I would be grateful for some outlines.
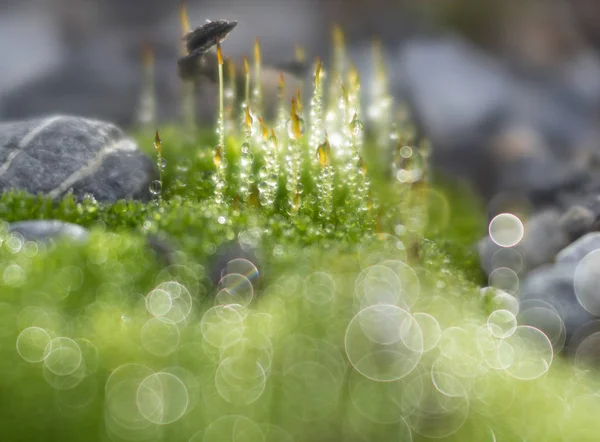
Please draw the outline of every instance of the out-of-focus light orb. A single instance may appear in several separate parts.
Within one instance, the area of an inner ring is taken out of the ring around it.
[[[490,273],[488,280],[489,285],[502,290],[513,295],[517,295],[519,288],[519,278],[515,271],[511,269],[505,267],[501,267],[496,269]]]
[[[577,299],[582,306],[589,312],[597,316],[600,314],[600,289],[598,286],[598,282],[600,275],[600,248],[587,254],[579,263],[576,268],[574,278],[574,288]]]
[[[189,403],[189,397],[187,389],[184,383],[176,376],[170,373],[160,372],[151,375],[144,379],[140,384],[137,390],[136,400],[137,406],[141,415],[150,422],[159,425],[166,425],[174,422],[184,415]]]
[[[493,218],[489,225],[489,235],[494,243],[501,247],[513,247],[521,241],[524,235],[524,228],[523,224],[519,218],[513,214],[509,213],[502,213]]]

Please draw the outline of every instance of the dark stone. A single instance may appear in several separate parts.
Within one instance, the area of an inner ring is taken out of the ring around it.
[[[157,167],[149,157],[139,151],[134,141],[126,137],[120,129],[108,123],[76,117],[56,116],[47,118],[0,124],[0,190],[21,189],[34,194],[43,193],[53,198],[59,198],[71,191],[76,199],[81,199],[88,193],[100,201],[115,201],[121,199],[150,199],[149,183],[158,177]]]
[[[571,336],[585,324],[597,318],[585,310],[578,301],[574,289],[574,283],[575,265],[562,264],[550,265],[538,268],[529,274],[522,282],[520,296],[521,301],[533,300],[536,299],[544,301],[554,307],[563,321],[566,329],[566,338],[568,343]]]
[[[20,233],[26,241],[48,241],[63,238],[67,238],[76,242],[85,243],[89,237],[89,232],[84,228],[76,224],[68,223],[57,220],[31,220],[27,221],[22,221],[9,224],[8,231],[12,233]]]

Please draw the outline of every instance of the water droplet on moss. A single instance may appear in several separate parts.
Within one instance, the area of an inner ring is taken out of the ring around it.
[[[400,155],[404,158],[409,158],[412,156],[413,152],[412,148],[409,146],[403,146],[400,150]]]
[[[295,130],[294,125],[290,118],[286,124],[288,135],[291,140],[298,140],[305,131],[305,123],[303,118],[299,117],[298,116],[298,120],[299,132],[300,132],[299,137]]]
[[[152,195],[158,195],[161,193],[162,189],[162,185],[161,181],[157,180],[153,180],[150,184],[149,186],[149,190]]]
[[[354,118],[351,123],[351,129],[353,133],[354,136],[360,136],[364,128],[364,125],[360,119]]]

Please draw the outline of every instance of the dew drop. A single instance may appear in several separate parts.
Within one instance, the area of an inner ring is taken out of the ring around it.
[[[162,185],[161,181],[157,180],[153,180],[150,184],[149,186],[149,190],[152,195],[158,195],[161,193],[162,189]]]
[[[305,131],[305,124],[304,120],[300,117],[298,117],[298,123],[300,134],[300,136],[297,136],[296,131],[295,133],[293,122],[289,119],[286,126],[289,138],[292,140],[298,140]]]
[[[402,157],[406,159],[411,157],[413,153],[413,151],[411,147],[409,146],[403,146],[400,150],[400,152],[399,152]]]
[[[354,118],[351,124],[351,129],[354,136],[360,136],[364,129],[364,125],[360,119]]]
[[[259,192],[263,193],[267,191],[269,188],[269,186],[267,182],[262,181],[258,184],[258,188]]]

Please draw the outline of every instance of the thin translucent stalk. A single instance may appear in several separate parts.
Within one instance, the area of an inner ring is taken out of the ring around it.
[[[216,173],[212,176],[215,182],[215,187],[214,200],[216,204],[220,205],[224,203],[225,197],[225,193],[227,184],[226,179],[226,161],[224,157],[220,146],[218,144],[215,148],[213,161],[216,169]]]
[[[353,138],[352,132],[350,128],[350,119],[351,117],[348,92],[343,85],[340,85],[341,91],[341,95],[339,99],[338,111],[339,113],[339,122],[340,124],[339,131],[336,135],[336,143],[337,141],[336,151],[341,159],[345,161],[351,156],[351,153]]]
[[[242,144],[241,149],[239,169],[239,176],[238,180],[239,184],[239,192],[241,200],[248,203],[252,190],[252,186],[254,182],[254,178],[252,174],[252,170],[254,157],[252,151],[252,146],[253,142],[251,129],[253,122],[249,107],[245,108],[245,119],[243,128],[245,136],[244,142]]]
[[[276,116],[275,129],[276,135],[278,140],[284,140],[286,137],[287,127],[286,129],[287,119],[286,101],[285,90],[285,80],[283,74],[280,74],[280,79],[278,89],[278,106]]]
[[[313,95],[311,99],[309,120],[310,128],[309,130],[310,136],[309,144],[311,151],[315,152],[325,139],[325,130],[323,116],[323,84],[322,80],[324,75],[320,58],[316,58],[315,71],[313,82]],[[314,169],[317,164],[317,160],[316,156],[311,156]]]
[[[262,60],[260,43],[258,39],[256,39],[254,47],[254,82],[252,94],[252,108],[257,115],[263,115],[262,90],[262,79],[261,70]]]
[[[227,84],[225,90],[225,129],[228,136],[232,137],[236,135],[238,126],[236,123],[236,98],[237,94],[236,73],[235,65],[231,59],[226,59],[227,75]]]
[[[360,77],[357,69],[353,66],[349,71],[347,84],[348,90],[348,112],[350,119],[354,115],[361,112],[360,91]],[[346,122],[350,123],[351,121]]]
[[[250,100],[250,72],[248,60],[246,56],[244,56],[245,81],[245,101],[249,106]]]
[[[301,127],[300,129],[303,135],[305,130],[304,123],[305,125],[304,110],[300,89],[296,89],[295,97],[296,99],[296,111]],[[309,149],[310,147],[308,143],[300,142],[300,148],[302,152],[302,157],[310,156],[311,153]]]
[[[224,99],[223,76],[223,58],[220,45],[217,41],[218,72],[219,84],[219,115],[217,125],[217,131],[219,142],[215,149],[214,162],[216,168],[215,181],[215,202],[220,205],[224,202],[226,187],[226,168],[227,164],[225,155],[226,151],[225,142],[224,115]]]
[[[327,109],[325,113],[326,128],[330,136],[330,142],[337,152],[342,142],[342,128],[344,120],[339,108],[342,90],[336,85],[343,84],[343,77],[346,70],[347,58],[346,53],[344,33],[340,27],[336,25],[333,29],[332,35],[333,41],[333,62],[330,77],[329,92],[327,102]]]
[[[320,145],[324,142],[325,136],[325,130],[323,110],[323,81],[324,74],[320,58],[317,58],[316,62],[315,71],[313,82],[313,94],[310,105],[311,108],[309,121],[310,123],[310,137],[309,146],[312,151],[316,151]],[[317,164],[317,160],[316,156],[312,156],[312,161],[313,169],[316,169]]]
[[[298,115],[297,110],[297,102],[295,96],[292,100],[290,120],[288,124],[288,132],[289,140],[288,152],[286,156],[286,166],[287,178],[286,189],[288,193],[289,214],[293,215],[297,213],[300,207],[303,188],[301,181],[302,152],[300,144],[303,131],[302,126],[303,122]]]
[[[362,157],[360,157],[357,165],[358,173],[358,178],[355,198],[357,205],[357,209],[359,214],[368,212],[371,208],[372,204],[371,195],[371,184],[370,180],[368,176],[366,163]]]
[[[263,123],[261,122],[263,129],[263,141],[265,153],[265,165],[260,174],[260,181],[258,185],[259,195],[259,200],[262,207],[269,208],[273,208],[277,191],[279,176],[278,177],[279,168],[277,156],[277,140],[273,130],[272,129],[270,135]]]
[[[357,112],[355,113],[348,127],[350,131],[350,153],[346,163],[346,174],[342,177],[342,181],[347,185],[348,193],[347,203],[350,210],[355,213],[361,214],[369,210],[371,186],[370,180],[367,174],[367,166],[361,154],[364,137],[364,124],[359,120]]]
[[[219,98],[219,110],[217,126],[217,131],[219,144],[221,147],[223,156],[225,156],[226,151],[225,140],[224,103],[224,65],[221,47],[219,43],[217,43],[218,65]]]
[[[324,222],[328,223],[330,222],[333,209],[333,203],[334,181],[335,170],[331,162],[331,148],[328,140],[326,139],[317,149],[315,156],[320,167],[319,176],[316,184],[317,190],[317,196],[319,207],[319,216]]]
[[[143,64],[143,83],[137,117],[138,123],[142,128],[146,128],[154,126],[156,121],[156,106],[155,83],[155,60],[152,46],[146,45],[143,50],[142,56]]]
[[[395,165],[396,171],[396,179],[401,183],[409,185],[423,181],[423,175],[424,171],[423,158],[421,157],[420,150],[406,145],[399,145],[396,151]]]
[[[195,136],[196,124],[195,99],[195,82],[192,80],[184,80],[182,87],[182,112],[184,125],[191,136]],[[182,1],[180,11],[180,20],[182,37],[188,34],[191,30],[186,7],[184,2]],[[183,40],[180,46],[180,52],[183,56],[188,55],[187,48]]]
[[[244,76],[245,80],[244,99],[240,107],[240,123],[242,128],[242,132],[244,132],[246,117],[246,112],[250,105],[250,70],[248,60],[246,56],[243,57],[244,63]]]
[[[368,107],[368,117],[369,121],[374,127],[376,135],[376,145],[382,149],[387,149],[390,145],[390,139],[392,135],[393,127],[392,128],[393,120],[392,116],[393,110],[393,100],[389,90],[389,82],[381,43],[378,39],[373,42],[373,56],[374,80],[371,84],[370,99]]]
[[[347,61],[345,43],[345,37],[343,31],[340,26],[336,25],[332,29],[333,51],[333,62],[331,72],[332,76],[331,79],[333,83],[340,81],[344,74],[346,69],[346,65]],[[329,91],[330,94],[328,98],[329,110],[335,111],[335,106],[337,105],[339,97],[339,89],[334,88],[330,88]]]
[[[165,164],[164,160],[162,156],[162,142],[157,129],[156,131],[154,145],[157,154],[156,159],[157,166],[159,171],[159,191],[157,197],[159,201],[162,199],[163,175]]]
[[[357,112],[355,112],[349,125],[351,140],[351,156],[354,161],[358,161],[359,158],[362,153],[362,150],[364,142],[364,125],[360,119]]]
[[[295,52],[295,60],[300,63],[303,64],[306,60],[306,52],[305,48],[299,45],[296,45],[294,50]],[[300,90],[304,91],[304,80],[303,76],[300,80],[299,85]]]

